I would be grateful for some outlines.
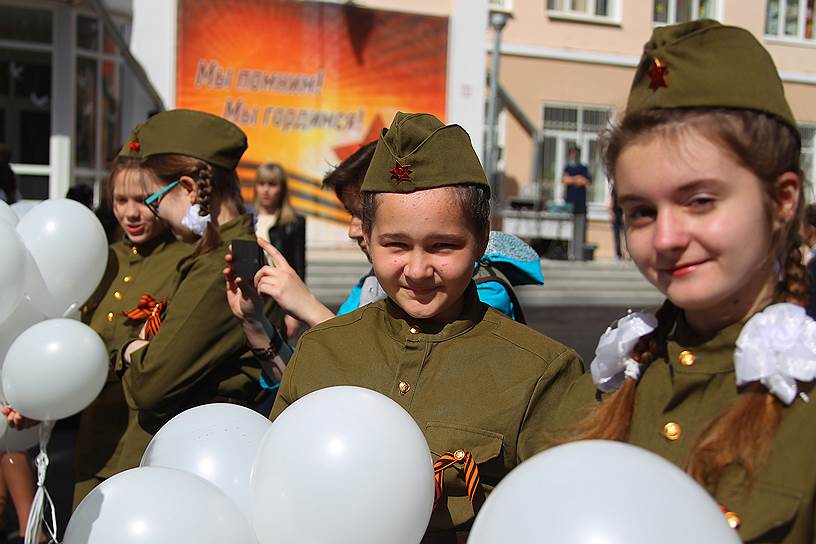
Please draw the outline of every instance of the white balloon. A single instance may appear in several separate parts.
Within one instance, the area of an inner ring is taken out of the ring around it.
[[[80,203],[67,199],[46,200],[32,209],[19,222],[17,229],[38,267],[48,292],[58,311],[46,313],[51,317],[61,317],[70,307],[77,308],[91,295],[103,276],[107,261],[108,247],[104,229],[94,214]]]
[[[8,224],[13,227],[17,225],[19,218],[12,208],[4,201],[0,199],[0,222],[4,222]]]
[[[104,344],[98,334],[85,324],[69,319],[50,319],[34,325],[18,336],[9,349],[4,362],[2,374],[2,387],[10,405],[27,418],[41,420],[55,420],[71,416],[88,406],[100,392],[105,382],[108,369],[108,354]]]
[[[210,481],[233,500],[249,520],[251,511],[250,477],[252,466],[260,444],[271,422],[253,410],[234,404],[216,403],[192,408],[176,416],[163,426],[151,440],[143,456],[140,466],[166,467],[190,472]]]
[[[45,315],[40,311],[27,295],[24,296],[8,318],[0,322],[0,369],[2,369],[6,354],[11,345],[21,333],[33,325],[46,319]]]
[[[524,462],[503,479],[490,495],[481,509],[470,532],[468,544],[494,544],[504,542],[527,544],[546,542],[585,544],[600,542],[607,544],[684,544],[695,542],[740,543],[737,532],[730,528],[717,503],[689,476],[670,462],[649,451],[619,442],[592,440],[563,445],[541,453]],[[694,521],[678,523],[679,518]]]
[[[40,203],[36,201],[19,201],[10,205],[10,209],[14,212],[18,220],[24,216],[31,210]]]
[[[253,523],[260,542],[282,544],[313,542],[354,542],[358,544],[415,544],[422,539],[431,515],[434,493],[432,459],[425,438],[411,416],[396,403],[377,392],[357,387],[343,386],[319,390],[303,397],[287,408],[273,423],[263,440],[254,464],[251,480],[253,499]]]
[[[25,274],[24,295],[41,313],[48,317],[63,317],[64,310],[51,296],[41,274],[38,266],[30,252],[27,251]]]
[[[0,302],[0,322],[4,321],[12,312],[22,298],[25,279],[27,252],[22,240],[13,227],[0,220],[0,248],[2,248],[2,258],[0,258]]]
[[[72,515],[65,532],[63,544],[172,544],[185,543],[208,544],[257,544],[257,540],[248,521],[230,499],[211,483],[190,473],[162,467],[141,467],[120,473],[104,481],[84,498]]]

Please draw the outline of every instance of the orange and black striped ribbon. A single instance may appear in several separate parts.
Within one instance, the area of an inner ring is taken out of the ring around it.
[[[133,320],[146,320],[145,329],[145,336],[148,340],[158,332],[161,322],[161,315],[166,305],[165,298],[157,302],[153,297],[148,294],[142,294],[136,307],[128,311],[121,312],[121,315]]]
[[[448,451],[440,455],[438,459],[434,464],[435,496],[433,508],[436,508],[443,494],[444,488],[444,471],[448,468],[458,463],[463,465],[468,498],[471,502],[473,501],[480,482],[480,478],[477,465],[470,451],[464,451],[458,450],[459,455],[453,452]]]

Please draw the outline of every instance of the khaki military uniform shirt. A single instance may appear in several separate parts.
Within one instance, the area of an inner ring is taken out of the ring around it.
[[[733,354],[742,323],[723,330],[713,337],[702,337],[693,333],[681,320],[669,338],[666,360],[658,359],[645,370],[637,386],[634,413],[628,442],[656,453],[682,468],[686,467],[690,450],[708,424],[737,399]],[[770,448],[768,459],[760,468],[752,487],[746,487],[742,469],[735,467],[727,468],[714,493],[714,498],[740,518],[739,535],[746,543],[814,543],[814,495],[816,491],[816,401],[807,403],[798,398],[791,406],[784,408],[781,423]],[[557,416],[563,428],[570,425],[596,405],[596,389],[588,373],[575,382]],[[693,523],[678,512],[678,523]],[[812,383],[803,387],[808,392]]]
[[[101,336],[108,351],[111,365],[107,380],[100,394],[89,407],[82,411],[76,445],[76,474],[79,481],[94,478],[106,478],[138,464],[138,460],[123,460],[122,455],[128,448],[124,440],[126,429],[137,432],[136,411],[128,409],[119,379],[113,370],[117,352],[122,343],[137,336],[145,321],[128,319],[121,314],[136,307],[142,294],[147,294],[158,300],[171,295],[175,287],[179,262],[191,253],[192,246],[179,242],[168,232],[147,243],[136,246],[127,238],[110,246],[107,268],[100,284],[83,308],[82,319]]]
[[[188,258],[180,263],[176,280],[160,329],[147,345],[132,353],[130,364],[125,363],[122,354],[128,343],[122,345],[117,357],[117,371],[121,377],[126,400],[129,406],[138,412],[139,429],[133,429],[131,447],[125,456],[128,463],[138,464],[151,436],[168,420],[186,409],[215,400],[227,400],[249,405],[259,400],[261,393],[259,382],[260,367],[250,352],[239,320],[233,316],[227,303],[223,270],[225,266],[224,256],[232,239],[255,240],[251,215],[245,214],[220,226],[221,245],[206,254]],[[266,312],[275,326],[281,327],[284,315],[270,299]]]
[[[536,429],[548,427],[552,413],[570,382],[582,372],[581,360],[574,351],[541,334],[502,315],[478,300],[473,283],[465,294],[464,308],[459,318],[439,329],[414,322],[390,300],[380,301],[318,325],[303,335],[285,373],[270,418],[274,419],[290,404],[313,391],[330,386],[351,385],[369,388],[389,397],[411,414],[423,432],[434,455],[459,449],[471,452],[478,466],[481,478],[481,490],[473,504],[468,501],[462,467],[445,470],[444,497],[432,517],[428,531],[436,532],[468,527],[484,497],[511,469],[532,452],[527,440]]]

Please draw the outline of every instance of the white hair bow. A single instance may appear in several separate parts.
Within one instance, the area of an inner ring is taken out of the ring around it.
[[[211,217],[209,214],[202,216],[200,214],[200,208],[199,204],[192,204],[187,210],[184,217],[181,220],[182,225],[190,229],[196,236],[203,236],[207,226],[211,221]]]
[[[788,303],[777,303],[752,316],[743,328],[738,338],[734,358],[737,385],[741,386],[751,382],[759,381],[782,402],[790,406],[797,396],[797,381],[809,382],[816,378],[816,321],[809,317],[801,306]]]
[[[642,312],[634,312],[618,320],[616,329],[608,328],[599,340],[595,353],[595,357],[589,366],[593,381],[598,389],[607,393],[617,390],[627,377],[637,381],[640,376],[640,365],[631,356],[631,351],[642,336],[651,332],[657,327],[657,319],[653,314]]]

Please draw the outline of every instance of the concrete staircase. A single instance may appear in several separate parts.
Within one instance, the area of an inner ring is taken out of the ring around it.
[[[544,286],[524,286],[517,288],[517,292],[525,307],[568,306],[607,306],[641,308],[659,304],[662,299],[661,294],[643,278],[631,262],[605,261],[577,262],[542,260],[542,268],[545,280]],[[341,250],[309,249],[307,257],[307,284],[324,304],[330,307],[339,306],[345,299],[352,286],[368,271],[370,265],[358,250]]]
[[[645,280],[631,262],[625,261],[604,260],[581,262],[542,260],[542,269],[545,281],[543,286],[522,286],[516,289],[525,307],[548,306],[619,306],[637,309],[659,304],[663,297],[649,282]]]

